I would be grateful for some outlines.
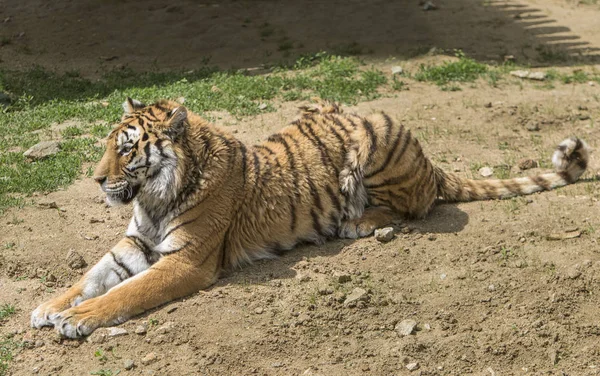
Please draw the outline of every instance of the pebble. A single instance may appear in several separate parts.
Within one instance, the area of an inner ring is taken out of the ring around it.
[[[577,267],[573,267],[568,271],[567,275],[569,279],[576,279],[580,277],[582,273],[581,272]]]
[[[427,1],[423,6],[423,10],[425,11],[436,10],[438,9],[437,5],[436,5],[432,2],[431,1]]]
[[[384,227],[386,228],[376,229],[375,232],[375,238],[380,242],[385,243],[391,241],[394,237],[394,229],[391,227]]]
[[[155,362],[157,360],[157,356],[154,352],[150,352],[152,353],[148,353],[143,359],[142,357],[141,363],[144,365],[148,365]]]
[[[60,152],[60,143],[57,141],[43,141],[33,146],[23,153],[23,156],[31,160],[40,160],[45,158],[56,154]]]
[[[400,66],[393,66],[391,69],[392,75],[402,74],[403,72],[403,68]]]
[[[134,368],[135,367],[135,363],[134,360],[130,359],[126,359],[123,364],[125,370],[130,370]]]
[[[83,257],[77,252],[75,250],[71,249],[68,253],[66,257],[66,261],[68,266],[72,269],[80,269],[84,268],[88,265],[87,264]]]
[[[110,327],[112,328],[108,328],[108,337],[111,338],[119,337],[121,336],[128,335],[128,331],[126,329],[117,327]]]
[[[481,167],[483,168],[479,169],[479,172],[482,177],[489,177],[493,175],[493,169],[489,167]]]
[[[263,103],[262,103],[258,106],[259,110],[263,110],[267,108],[267,104]]]
[[[255,314],[262,314],[264,311],[265,310],[261,307],[257,307],[254,311]]]
[[[538,167],[538,162],[532,159],[523,158],[525,159],[521,159],[518,163],[518,168],[521,170],[527,170],[529,169]]]
[[[347,306],[353,303],[357,303],[359,301],[364,301],[368,300],[368,296],[367,291],[361,288],[354,288],[352,292],[347,296],[344,302],[344,305]]]
[[[167,321],[169,322],[165,322],[164,324],[157,328],[156,333],[160,334],[164,334],[168,333],[175,327],[175,323],[171,321]]]
[[[418,369],[419,368],[419,364],[417,362],[407,363],[406,367],[409,371],[413,371]]]
[[[300,281],[298,282],[307,282],[311,280],[311,277],[309,275],[305,274],[299,274],[295,277]]]
[[[539,81],[545,80],[547,76],[545,72],[532,72],[525,70],[517,70],[509,72],[511,75],[524,79],[538,80]]]
[[[145,324],[139,325],[137,326],[135,330],[135,334],[142,335],[146,334],[147,332],[147,323],[143,323]]]
[[[417,325],[416,321],[412,319],[405,319],[396,325],[394,329],[400,336],[406,336],[410,335],[414,332]]]
[[[284,366],[284,364],[280,362],[277,362],[273,363],[270,365],[274,368],[280,368]]]
[[[496,289],[495,285],[491,284],[488,287],[488,291],[492,292],[496,290]]]
[[[104,343],[107,337],[107,333],[102,330],[97,330],[87,337],[86,341],[92,343],[99,344]]]

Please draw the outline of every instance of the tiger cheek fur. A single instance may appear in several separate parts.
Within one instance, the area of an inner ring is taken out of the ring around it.
[[[113,203],[124,203],[133,200],[133,215],[124,237],[71,288],[60,296],[39,306],[31,315],[31,325],[37,327],[52,325],[65,337],[85,336],[98,327],[117,324],[154,307],[210,286],[223,270],[237,267],[256,259],[272,257],[302,242],[320,243],[331,237],[356,238],[370,235],[378,227],[388,224],[395,216],[425,217],[437,198],[453,201],[505,198],[550,189],[575,182],[587,167],[589,152],[584,142],[575,138],[562,141],[552,158],[556,171],[532,177],[503,180],[470,180],[444,171],[433,165],[409,130],[382,112],[364,116],[342,113],[338,105],[325,102],[304,108],[300,118],[258,145],[248,146],[175,102],[163,100],[148,106],[128,98],[123,107],[125,111],[121,123],[109,136],[106,152],[95,171],[95,178]]]

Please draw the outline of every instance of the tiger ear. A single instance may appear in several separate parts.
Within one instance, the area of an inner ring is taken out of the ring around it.
[[[164,133],[172,139],[176,139],[183,133],[188,118],[187,109],[181,106],[169,111],[165,129]]]
[[[129,114],[146,107],[146,105],[139,101],[131,98],[127,96],[127,100],[123,103],[124,114]]]

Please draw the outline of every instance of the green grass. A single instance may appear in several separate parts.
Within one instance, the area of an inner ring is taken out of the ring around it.
[[[105,376],[115,376],[119,374],[120,374],[120,370],[113,371],[109,369],[101,369],[99,370],[90,372],[90,375]]]
[[[18,347],[19,349],[20,344],[9,338],[0,339],[0,376],[6,376],[9,366],[9,362],[13,360],[13,353]]]
[[[459,51],[455,54],[459,59],[458,61],[448,62],[435,66],[421,65],[418,72],[415,74],[414,78],[419,81],[424,81],[433,82],[439,86],[446,90],[454,91],[461,89],[455,84],[450,83],[463,82],[472,82],[488,72],[489,69],[487,65],[479,63],[472,59],[466,57],[463,53]],[[497,82],[497,76],[493,77]]]
[[[2,304],[4,305],[0,306],[0,321],[1,321],[13,314],[16,313],[16,309],[14,305],[8,304]]]
[[[48,192],[69,184],[82,173],[82,163],[98,161],[103,150],[96,145],[97,140],[105,137],[111,129],[110,124],[118,121],[122,112],[121,104],[128,95],[148,103],[160,98],[185,98],[185,105],[194,112],[225,111],[239,117],[275,110],[271,102],[305,99],[315,96],[349,104],[376,98],[380,95],[378,89],[388,82],[382,72],[365,66],[356,58],[332,56],[322,52],[314,55],[301,57],[290,67],[279,67],[270,74],[251,76],[242,71],[221,72],[208,67],[184,73],[137,73],[127,70],[111,72],[98,80],[85,79],[75,72],[60,75],[37,68],[26,72],[0,71],[0,89],[9,94],[13,100],[10,106],[0,113],[0,213],[6,208],[27,203],[27,196],[35,192]],[[30,162],[23,157],[22,152],[41,140],[52,124],[59,124],[67,120],[75,120],[79,123],[62,131],[61,151],[56,155],[40,161]],[[258,108],[261,103],[267,103],[267,109]],[[92,137],[80,137],[88,133]]]

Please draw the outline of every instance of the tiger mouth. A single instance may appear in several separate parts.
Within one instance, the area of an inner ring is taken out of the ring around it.
[[[132,185],[126,182],[123,183],[120,183],[115,186],[105,188],[104,191],[111,202],[118,202],[123,204],[127,204],[133,200],[139,191],[140,185]]]

